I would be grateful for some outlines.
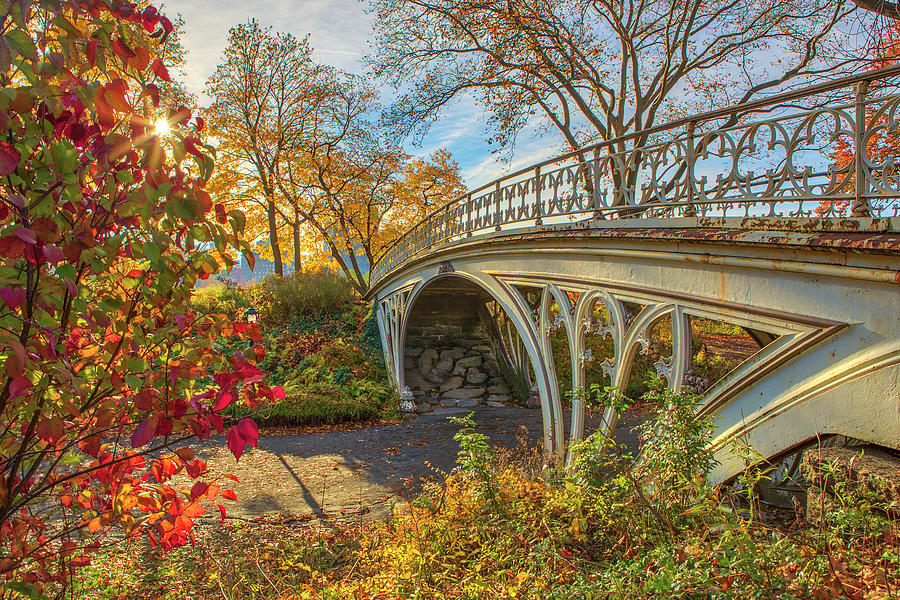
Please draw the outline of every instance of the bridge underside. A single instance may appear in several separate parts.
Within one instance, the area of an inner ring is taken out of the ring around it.
[[[810,223],[769,223],[770,228],[722,222],[717,228],[683,219],[650,229],[561,227],[493,234],[455,243],[406,264],[381,280],[372,293],[378,303],[386,356],[398,389],[407,387],[404,351],[408,331],[417,327],[410,308],[430,293],[447,305],[458,299],[467,312],[485,306],[502,335],[494,350],[539,394],[544,424],[544,445],[551,456],[563,461],[568,441],[583,437],[584,405],[595,391],[609,385],[632,397],[661,384],[679,393],[685,385],[703,394],[701,412],[716,417],[715,447],[721,464],[714,476],[723,479],[743,469],[743,462],[731,453],[731,441],[742,440],[766,457],[774,457],[819,436],[839,434],[900,450],[900,279],[898,275],[900,244],[896,219],[852,221],[825,231],[802,231]],[[564,428],[562,406],[568,398],[573,402],[570,427]],[[617,414],[609,409],[605,415],[606,427],[614,427]]]
[[[403,348],[403,366],[404,384],[414,396],[418,412],[428,412],[437,406],[474,408],[483,405],[509,402],[516,391],[509,383],[510,368],[503,361],[506,355],[495,315],[489,308],[492,299],[489,293],[470,281],[459,277],[441,277],[422,289],[409,309]],[[518,390],[517,396],[522,400],[522,392]]]

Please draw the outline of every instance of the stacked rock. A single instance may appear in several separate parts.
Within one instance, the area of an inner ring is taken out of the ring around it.
[[[406,384],[414,394],[418,412],[428,412],[437,407],[476,407],[481,405],[500,406],[511,400],[510,390],[501,374],[491,348],[485,344],[476,344],[470,347],[456,346],[440,349],[409,346],[405,347],[405,372]]]

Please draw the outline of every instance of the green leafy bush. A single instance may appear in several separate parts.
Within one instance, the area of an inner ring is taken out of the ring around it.
[[[273,379],[284,387],[287,396],[275,404],[253,412],[257,421],[269,425],[328,425],[373,419],[379,416],[391,416],[397,402],[396,394],[387,380],[386,374],[370,361],[360,348],[342,339],[333,340],[316,334],[285,335],[274,342],[281,347],[275,361],[264,363],[262,368],[270,373]],[[247,409],[236,408],[235,416],[242,416]],[[284,344],[292,340],[294,345]]]
[[[241,319],[248,308],[253,307],[259,312],[259,325],[264,338],[259,344],[265,351],[265,358],[259,365],[272,384],[285,386],[286,398],[252,412],[259,422],[271,425],[314,425],[366,420],[379,416],[396,416],[395,395],[389,384],[384,364],[379,333],[373,311],[358,299],[350,283],[341,275],[328,271],[296,273],[286,277],[269,276],[259,283],[245,287],[238,286],[226,279],[219,285],[198,290],[192,300],[195,311],[206,313],[222,312]],[[230,352],[247,350],[246,342],[223,338],[218,343]],[[235,416],[245,416],[251,409],[231,408]]]
[[[332,271],[323,271],[295,273],[285,277],[267,276],[263,281],[248,288],[248,295],[255,303],[260,313],[260,322],[266,325],[275,325],[292,322],[298,318],[332,316],[338,315],[352,306],[356,298],[356,293],[348,280],[341,275]]]
[[[372,382],[359,382],[347,387],[327,382],[317,382],[300,388],[297,392],[291,394],[263,414],[263,420],[266,424],[315,425],[328,425],[373,419],[381,414],[393,394],[391,390],[380,387]]]
[[[232,318],[243,320],[243,315],[251,305],[244,289],[236,285],[232,280],[222,278],[221,284],[208,286],[194,291],[191,301],[192,308],[200,314],[213,314],[220,313],[225,314]]]

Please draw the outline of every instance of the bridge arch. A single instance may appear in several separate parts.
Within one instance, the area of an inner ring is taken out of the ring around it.
[[[385,355],[393,358],[389,361],[393,379],[406,400],[410,400],[406,351],[410,332],[410,323],[416,316],[425,298],[443,284],[454,281],[460,282],[496,302],[512,325],[524,350],[534,376],[532,383],[540,400],[544,450],[551,455],[561,456],[564,448],[559,442],[563,437],[564,424],[558,395],[550,393],[556,379],[551,366],[547,364],[538,329],[532,318],[531,309],[522,296],[512,287],[486,273],[454,269],[447,264],[442,264],[396,290],[381,297],[378,318],[385,342]]]
[[[401,384],[402,347],[398,347],[408,300],[430,279],[453,272],[476,281],[507,310],[527,344],[540,389],[548,448],[559,456],[564,445],[559,393],[548,355],[547,331],[565,324],[574,389],[584,385],[583,363],[590,361],[586,331],[612,338],[613,357],[601,363],[613,386],[625,387],[637,359],[645,372],[649,365],[675,391],[690,381],[695,324],[706,319],[737,327],[756,343],[755,351],[707,382],[699,412],[717,418],[713,448],[721,459],[714,478],[730,477],[744,466],[726,450],[736,438],[750,444],[764,457],[773,457],[821,433],[835,433],[900,450],[900,324],[895,313],[900,301],[900,174],[897,164],[871,154],[877,128],[869,126],[867,114],[900,114],[900,97],[867,94],[867,83],[896,75],[897,66],[663,124],[641,133],[654,142],[631,148],[632,137],[610,140],[524,168],[469,192],[435,210],[388,248],[372,269],[369,295],[382,304],[385,350]],[[836,166],[821,151],[821,132],[809,124],[840,113],[841,119],[827,119],[835,138],[851,139],[852,159]],[[854,85],[851,105],[783,109]],[[671,320],[671,338],[665,342],[666,355],[653,349],[647,332],[661,319]],[[723,118],[766,108],[766,119],[724,127]],[[589,302],[603,299],[608,322],[598,326]],[[573,406],[572,439],[581,435],[583,407]],[[783,146],[786,154],[758,152],[760,144]],[[884,131],[900,135],[900,120],[888,119]],[[550,304],[559,305],[560,314],[551,323]],[[606,424],[611,427],[617,415],[610,410]]]
[[[581,360],[588,362],[584,332],[601,328],[587,319],[590,302],[602,298],[610,321],[603,326],[615,349],[604,369],[613,384],[625,389],[635,360],[640,360],[640,372],[655,371],[674,391],[688,379],[692,352],[689,329],[699,321],[716,321],[746,332],[739,335],[762,340],[726,374],[709,378],[702,413],[717,416],[715,448],[721,450],[718,477],[728,477],[742,466],[729,457],[730,439],[746,440],[764,456],[774,456],[818,434],[835,433],[898,449],[900,424],[896,392],[900,362],[900,324],[892,307],[898,306],[897,261],[899,221],[891,220],[884,229],[865,231],[877,223],[854,221],[849,229],[821,235],[762,229],[700,229],[681,220],[677,228],[650,238],[644,231],[563,228],[493,236],[440,249],[393,272],[372,294],[383,305],[413,305],[430,286],[453,277],[478,286],[504,309],[525,343],[540,394],[546,447],[559,461],[567,444],[561,401],[544,339],[551,324],[550,302],[561,306],[559,321],[567,324],[568,356],[573,362],[573,386],[584,385]],[[648,329],[665,317],[670,330],[664,350],[643,351],[655,342]],[[574,402],[570,440],[581,436],[583,407]],[[408,334],[409,320],[405,307],[397,324],[397,341]],[[390,349],[400,366],[403,346]],[[617,416],[609,410],[606,424],[613,425]],[[590,368],[597,373],[602,361],[594,361]]]

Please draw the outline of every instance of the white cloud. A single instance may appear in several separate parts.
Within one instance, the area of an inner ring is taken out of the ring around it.
[[[365,11],[365,4],[356,0],[345,0],[338,2],[327,0],[279,0],[261,3],[233,0],[170,0],[163,9],[169,15],[181,14],[185,21],[184,44],[188,52],[186,71],[188,87],[203,98],[202,93],[206,81],[219,63],[229,30],[234,25],[256,18],[263,26],[271,26],[277,31],[289,32],[300,38],[310,33],[310,42],[317,60],[331,64],[348,71],[360,73],[364,70],[360,58],[368,51],[368,41],[372,35],[372,19]]]

